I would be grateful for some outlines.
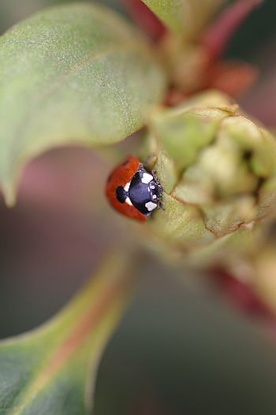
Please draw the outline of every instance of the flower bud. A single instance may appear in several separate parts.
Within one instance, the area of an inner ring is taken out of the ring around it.
[[[158,109],[152,114],[149,124],[149,135],[147,139],[147,153],[154,154],[156,158],[154,168],[163,188],[163,200],[164,210],[157,211],[149,225],[158,239],[182,252],[188,252],[200,248],[214,249],[228,241],[233,246],[235,240],[238,250],[246,249],[251,243],[253,232],[259,222],[275,216],[276,188],[276,141],[271,133],[241,112],[237,104],[232,102],[228,96],[215,91],[210,91],[192,98],[180,107],[171,109]]]

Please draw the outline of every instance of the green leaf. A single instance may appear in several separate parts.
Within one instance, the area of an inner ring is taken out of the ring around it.
[[[142,0],[163,22],[170,30],[179,35],[184,36],[187,40],[191,40],[197,37],[225,1],[226,0],[151,0]]]
[[[54,319],[39,329],[28,334],[4,341],[0,343],[0,415],[7,415],[78,415],[85,414],[91,405],[92,391],[99,359],[106,343],[125,308],[130,292],[131,280],[127,261],[119,254],[110,259],[73,301]]]
[[[39,13],[15,26],[0,39],[0,178],[8,203],[14,203],[15,186],[21,171],[30,158],[51,147],[71,143],[77,143],[96,146],[118,142],[141,127],[144,123],[149,108],[162,100],[166,83],[163,71],[156,62],[150,49],[144,38],[115,13],[99,5],[72,4],[52,8]]]

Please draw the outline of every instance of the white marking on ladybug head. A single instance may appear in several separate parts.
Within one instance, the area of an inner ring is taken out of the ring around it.
[[[133,206],[133,205],[129,197],[126,197],[125,202],[126,203],[131,206]]]
[[[128,192],[130,185],[131,182],[129,182],[124,186],[124,190],[127,192]]]
[[[146,203],[145,206],[149,212],[153,211],[157,206],[157,204],[150,201]]]
[[[141,181],[146,184],[147,184],[151,181],[153,180],[153,176],[151,174],[147,173],[143,173],[143,175]]]

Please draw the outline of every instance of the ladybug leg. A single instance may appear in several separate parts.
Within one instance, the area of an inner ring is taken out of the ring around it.
[[[156,175],[156,171],[154,170],[151,172],[154,178],[154,180],[158,188],[159,197],[158,204],[158,208],[164,210],[165,210],[164,205],[162,199],[163,189]]]
[[[165,210],[163,201],[160,199],[158,202],[158,208],[164,210]]]

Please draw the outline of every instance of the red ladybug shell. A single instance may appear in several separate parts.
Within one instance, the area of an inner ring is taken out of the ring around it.
[[[117,188],[120,186],[124,187],[127,183],[131,182],[133,177],[138,170],[140,166],[140,162],[137,158],[133,156],[129,156],[124,162],[119,164],[111,173],[108,179],[106,186],[106,196],[113,207],[119,212],[124,215],[137,220],[144,222],[148,219],[146,216],[133,206],[131,206],[128,204],[119,202],[116,193]]]

